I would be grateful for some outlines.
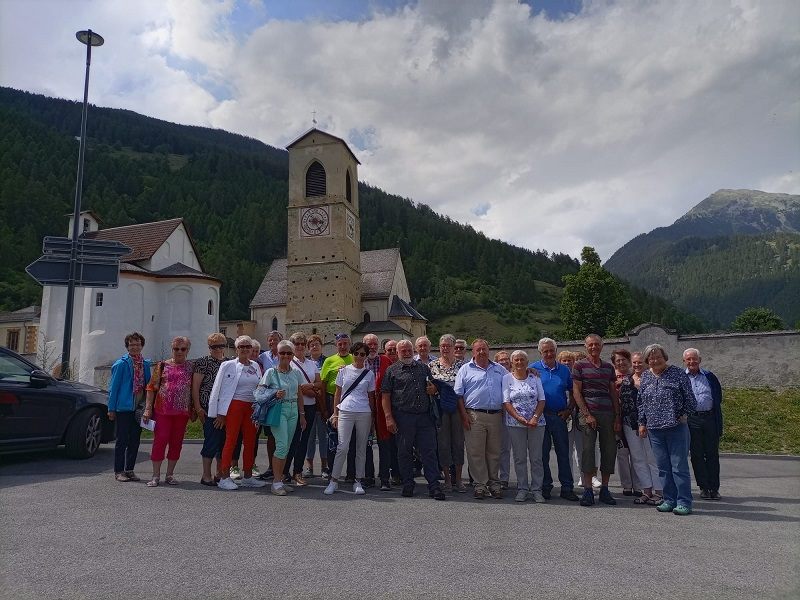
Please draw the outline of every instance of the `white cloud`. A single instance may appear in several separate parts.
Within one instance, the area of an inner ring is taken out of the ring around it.
[[[798,191],[800,164],[800,29],[800,4],[791,0],[709,2],[700,9],[694,1],[588,0],[582,13],[564,21],[551,21],[510,0],[477,0],[444,10],[445,3],[427,0],[399,10],[373,13],[359,22],[269,21],[236,38],[230,33],[234,1],[196,3],[172,0],[131,4],[17,3],[0,3],[0,83],[75,99],[82,89],[81,46],[69,35],[92,20],[108,40],[93,65],[92,101],[186,123],[209,125],[246,134],[282,146],[309,127],[313,110],[321,127],[351,140],[362,162],[360,177],[388,191],[410,197],[490,234],[524,246],[578,254],[583,245],[594,245],[604,259],[635,234],[668,224],[717,188],[759,188],[768,191]],[[15,49],[29,24],[37,38],[24,53]],[[220,100],[217,89],[229,92]]]

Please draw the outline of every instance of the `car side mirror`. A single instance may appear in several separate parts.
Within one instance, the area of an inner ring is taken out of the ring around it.
[[[44,371],[40,370],[35,370],[30,373],[30,382],[33,387],[40,388],[48,386],[52,383],[52,377]]]

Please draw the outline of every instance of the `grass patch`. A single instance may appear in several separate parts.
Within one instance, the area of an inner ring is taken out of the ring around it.
[[[204,439],[203,430],[203,424],[198,420],[194,422],[189,421],[184,439]],[[153,433],[148,430],[144,430],[143,429],[141,439],[153,439]]]
[[[724,430],[719,449],[725,452],[780,454],[800,455],[800,387],[778,392],[767,388],[759,389],[724,389],[723,412]]]

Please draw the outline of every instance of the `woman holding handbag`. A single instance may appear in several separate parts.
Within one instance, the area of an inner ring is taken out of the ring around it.
[[[274,477],[271,489],[272,494],[283,497],[294,488],[284,484],[281,478],[289,452],[290,444],[299,420],[301,431],[307,426],[302,395],[300,389],[303,382],[300,371],[293,369],[291,363],[295,353],[295,347],[290,341],[282,340],[277,344],[278,366],[267,369],[257,386],[278,390],[275,397],[279,400],[270,410],[267,419],[276,442],[272,460]]]
[[[230,475],[230,467],[238,436],[242,432],[243,446],[242,454],[244,475],[240,483],[244,487],[258,488],[267,485],[252,476],[256,435],[256,427],[252,420],[254,393],[260,378],[259,364],[250,359],[252,344],[250,336],[239,336],[235,342],[237,359],[224,362],[220,365],[209,399],[208,418],[214,419],[214,428],[225,429],[225,439],[220,466],[220,473],[228,475],[217,484],[219,488],[226,490],[235,490],[239,488]]]
[[[332,424],[338,431],[338,446],[329,483],[323,493],[331,496],[338,488],[338,481],[341,477],[354,429],[356,436],[356,479],[352,489],[357,496],[365,493],[362,483],[365,473],[365,465],[367,442],[372,426],[375,407],[375,375],[365,364],[369,348],[362,342],[357,342],[350,348],[355,362],[342,368],[337,372],[333,414],[331,418]]]

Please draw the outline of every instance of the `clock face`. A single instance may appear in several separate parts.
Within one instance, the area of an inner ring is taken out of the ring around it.
[[[301,235],[305,237],[328,235],[330,233],[329,229],[330,221],[327,207],[313,207],[302,211],[300,217],[300,223]]]

